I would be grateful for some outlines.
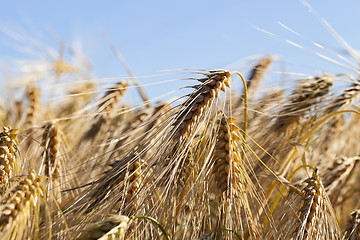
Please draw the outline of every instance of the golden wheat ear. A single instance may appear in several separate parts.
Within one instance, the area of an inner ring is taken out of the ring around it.
[[[258,62],[256,64],[252,69],[248,78],[246,82],[247,90],[247,97],[248,95],[250,99],[256,99],[257,95],[256,94],[264,79],[264,77],[266,73],[270,67],[273,61],[272,56],[268,56],[263,58]],[[234,109],[236,109],[240,107],[243,103],[244,97],[244,93],[240,95],[238,100],[234,102]]]
[[[240,235],[245,237],[246,233],[255,238],[260,236],[259,227],[256,220],[253,216],[250,202],[257,199],[253,191],[255,187],[250,178],[246,164],[246,160],[242,158],[244,150],[242,146],[241,134],[239,132],[239,128],[233,123],[235,119],[229,118],[222,116],[219,120],[219,127],[216,133],[215,149],[214,149],[211,181],[215,182],[210,190],[218,197],[214,199],[218,201],[220,212],[217,227],[224,228],[236,227],[236,229],[241,229]],[[223,233],[224,236],[228,233]]]
[[[26,90],[26,96],[28,99],[28,107],[27,109],[25,121],[26,121],[25,124],[27,127],[31,127],[35,125],[36,124],[38,119],[37,119],[40,114],[39,109],[40,111],[40,103],[41,105],[40,96],[40,89],[34,85],[30,83]]]
[[[335,217],[334,211],[325,191],[324,187],[316,169],[312,177],[305,180],[304,182],[306,185],[301,192],[302,198],[293,224],[288,224],[289,228],[282,233],[286,236],[284,239],[341,239],[341,232]]]
[[[70,169],[74,166],[67,158],[67,153],[65,149],[67,149],[64,143],[63,134],[59,125],[53,122],[49,122],[43,126],[42,145],[44,148],[42,155],[42,161],[40,167],[40,172],[46,177],[44,182],[46,190],[52,195],[60,202],[62,201],[63,197],[60,191],[67,186],[71,185],[74,181],[67,179],[65,169]],[[47,198],[50,197],[48,193]]]
[[[346,228],[344,232],[344,239],[349,240],[359,240],[360,238],[360,210],[356,210],[351,213],[351,216],[348,221]]]
[[[125,93],[128,86],[128,83],[127,83],[123,81],[119,81],[113,88],[109,89],[103,97],[98,107],[98,113],[95,118],[95,121],[84,135],[82,140],[87,140],[95,138],[101,130],[101,129],[110,119],[112,115],[117,103],[122,95]]]
[[[247,84],[246,82],[248,90],[252,89],[257,90],[260,84],[260,81],[262,81],[264,76],[266,72],[270,66],[273,60],[271,56],[267,56],[259,61],[255,67],[252,70],[248,79]]]
[[[314,123],[318,114],[317,109],[321,109],[332,85],[334,76],[327,74],[321,76],[313,77],[306,79],[298,80],[301,82],[292,91],[288,97],[283,99],[282,103],[276,105],[271,109],[264,113],[263,122],[249,120],[249,126],[255,126],[249,130],[255,140],[259,140],[257,145],[266,146],[266,153],[263,151],[258,153],[262,161],[255,163],[254,171],[259,173],[264,168],[263,164],[280,173],[286,176],[282,170],[276,169],[275,163],[286,164],[280,163],[283,159],[287,159],[292,149],[290,142],[300,142],[308,130]],[[258,124],[264,125],[259,129]],[[253,146],[254,150],[259,146]],[[278,163],[273,162],[276,159]],[[260,108],[258,111],[262,113]],[[275,116],[273,112],[276,112]]]
[[[90,226],[81,232],[80,236],[76,239],[81,240],[101,240],[116,239],[121,240],[125,239],[125,233],[127,229],[129,221],[129,219],[127,216],[119,215],[112,215],[99,222],[94,223]]]
[[[3,239],[22,239],[30,229],[26,228],[32,225],[29,223],[33,223],[33,228],[36,228],[35,220],[39,210],[39,202],[43,195],[44,190],[41,184],[40,179],[35,173],[31,172],[28,176],[22,178],[20,181],[7,195],[3,196],[2,201],[3,203],[0,208],[0,230],[1,236],[6,237]]]
[[[58,152],[59,148],[58,145],[59,139],[58,141],[59,136],[57,126],[52,123],[48,123],[43,126],[44,130],[42,138],[42,142],[45,149],[43,154],[44,158],[44,166],[45,172],[44,170],[45,176],[46,176],[53,179],[53,182],[58,176],[60,165],[60,163],[56,161],[57,159]]]
[[[152,123],[142,125],[150,127],[149,132],[145,134],[145,139],[138,135],[138,142],[117,160],[110,165],[110,169],[103,172],[102,176],[98,178],[91,189],[86,189],[81,195],[82,199],[74,205],[74,209],[79,209],[78,213],[95,213],[99,211],[106,213],[112,211],[124,213],[136,213],[144,211],[159,219],[169,219],[169,223],[175,224],[175,218],[171,219],[174,213],[167,210],[168,214],[164,217],[165,212],[160,209],[160,205],[167,206],[175,211],[177,207],[174,203],[178,204],[181,189],[177,188],[179,178],[189,167],[184,163],[192,141],[199,130],[210,123],[206,122],[213,116],[209,113],[216,112],[214,104],[218,99],[219,91],[225,91],[225,87],[230,85],[230,72],[222,70],[206,72],[203,78],[197,79],[202,84],[194,86],[195,90],[185,102],[163,114],[166,119],[158,126],[151,127]],[[174,145],[185,147],[174,149]],[[202,155],[199,147],[197,155]],[[200,123],[205,126],[199,127]]]
[[[272,127],[272,130],[276,132],[281,132],[285,130],[290,125],[294,122],[297,121],[309,111],[311,107],[315,107],[319,101],[319,97],[323,97],[324,95],[328,94],[330,88],[333,84],[333,80],[334,76],[327,74],[322,75],[324,76],[317,77],[310,79],[303,80],[293,91],[288,100],[284,105],[280,111]]]
[[[350,158],[344,157],[339,158],[333,162],[333,166],[329,168],[323,178],[324,179],[323,183],[327,193],[334,207],[338,205],[341,202],[345,201],[345,195],[339,194],[348,184],[352,174],[356,168],[356,167],[360,161],[360,156]]]
[[[337,111],[342,110],[349,106],[354,102],[360,97],[360,83],[357,79],[356,83],[355,81],[351,86],[344,90],[342,94],[339,96],[334,98],[328,105],[329,106],[325,108],[325,114],[329,114]]]
[[[214,100],[218,98],[219,92],[220,90],[225,91],[225,86],[230,86],[230,72],[223,70],[215,70],[205,74],[205,78],[197,79],[199,81],[203,83],[200,85],[194,86],[195,90],[181,106],[179,113],[175,117],[173,124],[175,131],[174,135],[174,139],[183,139],[187,137],[192,131],[195,126],[200,120],[202,115],[205,115],[208,108],[210,108]]]
[[[18,142],[16,130],[10,129],[12,128],[3,127],[3,132],[0,133],[0,197],[8,189],[9,185],[9,178],[12,178],[14,176],[15,166],[17,165],[18,151],[18,147],[19,142]]]

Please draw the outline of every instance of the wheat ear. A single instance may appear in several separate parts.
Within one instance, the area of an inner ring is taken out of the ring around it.
[[[339,227],[336,221],[333,210],[329,201],[326,194],[325,189],[320,178],[318,174],[318,169],[316,169],[312,177],[307,179],[304,181],[307,185],[303,190],[303,196],[300,207],[298,211],[298,221],[292,235],[295,239],[340,239],[340,232]]]
[[[182,104],[180,112],[176,115],[173,124],[176,130],[174,136],[175,139],[182,139],[186,137],[200,120],[201,115],[211,106],[213,100],[217,98],[220,90],[225,91],[225,86],[230,87],[230,72],[223,70],[215,70],[205,74],[205,78],[197,79],[199,81],[203,83],[203,84],[195,86],[196,91],[189,95],[189,97],[184,104]]]
[[[27,87],[26,94],[28,101],[29,101],[26,116],[26,126],[29,127],[33,127],[36,123],[36,114],[39,113],[40,107],[40,89],[34,85],[32,84],[31,84]]]
[[[129,219],[127,216],[119,215],[113,215],[105,219],[100,222],[95,223],[91,226],[83,231],[78,239],[79,240],[109,240],[114,239],[123,240],[124,238],[127,227],[128,227]]]
[[[31,172],[28,176],[20,180],[19,184],[14,188],[8,196],[5,195],[3,198],[4,204],[0,208],[0,233],[4,235],[1,236],[14,237],[18,239],[22,239],[22,232],[27,228],[24,228],[29,220],[30,215],[34,209],[38,207],[37,205],[39,200],[43,195],[43,188],[40,182],[40,179],[35,173]]]
[[[325,108],[325,113],[328,114],[337,111],[342,110],[347,107],[356,100],[360,97],[360,81],[355,81],[351,86],[344,90],[342,94],[331,101],[326,109]]]
[[[218,223],[218,226],[223,227],[231,227],[233,219],[229,219],[228,213],[232,207],[237,210],[236,215],[241,214],[246,221],[246,229],[255,237],[260,235],[255,224],[255,220],[252,215],[249,203],[249,195],[254,187],[248,174],[245,165],[245,160],[242,153],[244,151],[242,142],[243,140],[239,133],[239,128],[233,123],[236,119],[228,118],[224,116],[219,120],[219,127],[216,138],[214,154],[214,164],[212,170],[213,180],[214,180],[217,191],[214,192],[216,196],[221,196],[223,208],[223,215],[221,221],[226,224]],[[241,220],[237,226],[242,226]]]
[[[344,239],[349,240],[359,240],[360,238],[360,210],[356,210],[351,213],[351,217],[348,222],[344,235]]]
[[[128,86],[128,83],[127,83],[123,81],[119,81],[113,88],[109,89],[103,97],[100,104],[98,106],[98,113],[95,119],[95,121],[91,126],[89,130],[85,133],[84,138],[85,139],[90,139],[95,137],[100,131],[102,127],[110,118],[117,103],[122,95],[125,93]]]
[[[18,148],[17,150],[17,148],[18,142],[19,144],[17,137],[16,130],[10,129],[12,128],[3,127],[3,132],[0,133],[0,192],[1,190],[0,195],[8,188],[9,182],[9,178],[12,177],[15,168]]]
[[[57,179],[58,177],[60,166],[60,162],[55,160],[57,160],[58,148],[58,129],[56,125],[52,123],[48,123],[43,126],[44,130],[42,138],[42,142],[45,149],[43,153],[44,159],[45,176],[50,177],[53,181]]]
[[[356,157],[349,158],[343,157],[335,161],[332,167],[328,169],[328,171],[324,177],[324,186],[329,197],[334,206],[338,203],[338,198],[344,196],[339,196],[342,189],[346,186],[349,179],[356,166],[360,161],[360,157],[356,156]]]
[[[279,114],[280,116],[276,118],[276,120],[272,127],[273,131],[282,131],[286,129],[289,125],[298,120],[308,111],[310,107],[315,105],[317,102],[319,97],[326,95],[333,84],[333,75],[324,74],[323,76],[312,79],[307,79],[302,82],[292,93],[287,102],[280,111]]]

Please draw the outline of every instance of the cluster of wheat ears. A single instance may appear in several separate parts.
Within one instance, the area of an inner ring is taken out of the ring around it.
[[[271,56],[266,56],[253,66],[249,76],[243,77],[240,73],[223,70],[210,70],[182,71],[183,79],[178,79],[190,92],[170,102],[149,100],[140,84],[134,85],[134,77],[124,78],[105,90],[98,80],[75,81],[57,93],[58,87],[46,93],[34,78],[16,86],[16,91],[24,90],[21,98],[9,94],[8,99],[2,99],[0,114],[2,128],[0,135],[0,239],[7,239],[360,239],[360,143],[360,113],[355,105],[360,93],[359,76],[326,74],[301,78],[292,89],[261,88],[261,82],[274,61]],[[52,66],[52,76],[60,83],[65,74],[68,78],[76,75],[77,68],[60,58]],[[124,101],[124,95],[131,91],[140,90],[143,102],[132,105]],[[333,89],[333,82],[345,78],[351,83],[343,89]],[[242,91],[231,89],[234,82],[241,83]]]

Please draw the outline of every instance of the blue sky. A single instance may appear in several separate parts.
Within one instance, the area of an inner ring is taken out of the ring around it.
[[[0,26],[30,36],[39,43],[39,57],[46,57],[46,45],[58,49],[59,40],[63,40],[67,46],[78,47],[91,61],[98,77],[126,75],[126,71],[110,49],[101,32],[105,32],[110,41],[122,52],[134,73],[140,74],[166,69],[199,68],[208,69],[232,66],[237,61],[252,55],[281,55],[291,71],[310,73],[324,71],[338,73],[343,70],[312,55],[311,51],[304,51],[260,31],[253,26],[256,26],[279,35],[281,39],[287,39],[299,43],[309,49],[315,49],[309,41],[299,38],[279,25],[278,21],[283,23],[310,39],[318,42],[337,52],[343,51],[340,45],[335,42],[324,26],[298,1],[281,0],[261,1],[240,0],[236,1],[212,1],[198,0],[166,1],[68,1],[35,1],[2,1],[0,12]],[[353,0],[345,1],[330,1],[309,1],[313,8],[330,23],[335,30],[355,48],[359,46],[360,1]],[[0,33],[0,62],[10,65],[13,59],[36,59],[36,57],[17,50],[12,47],[12,41],[5,33]]]

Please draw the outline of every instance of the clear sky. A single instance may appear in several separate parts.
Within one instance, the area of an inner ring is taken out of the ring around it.
[[[30,36],[34,42],[27,40],[21,45],[26,49],[38,44],[33,50],[43,57],[47,54],[47,46],[59,50],[59,40],[63,40],[68,45],[80,49],[92,62],[98,77],[127,75],[123,66],[111,51],[101,32],[105,32],[110,41],[121,51],[135,74],[152,72],[165,69],[200,68],[205,69],[233,67],[236,62],[249,56],[270,54],[283,56],[292,71],[304,72],[329,71],[336,74],[341,70],[313,55],[311,51],[301,50],[295,47],[256,29],[255,26],[279,35],[281,39],[288,39],[311,49],[317,49],[308,41],[297,36],[280,26],[277,22],[282,22],[307,38],[320,43],[332,50],[340,53],[344,50],[332,38],[325,28],[308,10],[301,2],[294,0],[239,0],[235,1],[203,0],[162,1],[158,0],[146,1],[142,0],[130,1],[119,1],[68,0],[56,1],[35,0],[31,1],[2,1],[0,11],[0,64],[11,64],[13,59],[36,59],[36,57],[14,48],[13,40],[9,36],[9,31]],[[359,28],[360,24],[360,1],[356,0],[339,1],[329,0],[325,1],[309,1],[313,8],[330,23],[333,28],[356,49],[360,42]]]

